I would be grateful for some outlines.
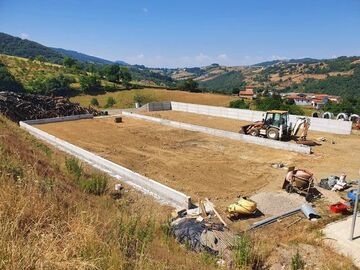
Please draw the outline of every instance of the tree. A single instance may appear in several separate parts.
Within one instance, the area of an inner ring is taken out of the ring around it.
[[[177,87],[179,89],[185,91],[196,92],[200,92],[200,91],[198,87],[198,82],[197,82],[192,79],[188,79],[186,80],[182,80],[178,82]]]
[[[63,61],[63,65],[66,67],[69,67],[70,68],[76,65],[77,61],[74,59],[70,57],[66,56],[65,56]]]
[[[67,76],[61,73],[45,77],[38,77],[35,79],[29,82],[26,87],[29,92],[49,95],[50,94],[61,94],[68,91],[70,88],[70,84],[75,81],[74,80]]]
[[[103,71],[103,73],[105,77],[108,81],[115,82],[119,82],[120,80],[120,67],[116,64],[112,64],[114,65],[108,65],[104,66]]]
[[[81,76],[79,80],[80,84],[80,88],[84,93],[88,93],[93,92],[100,89],[98,88],[101,88],[101,83],[100,79],[96,76],[92,75],[88,76]]]
[[[15,78],[7,69],[1,62],[0,65],[0,91],[7,91],[18,92],[23,91],[23,87],[20,82],[18,82]]]
[[[243,99],[239,99],[237,100],[231,101],[229,105],[230,108],[247,109],[249,108],[249,106]]]
[[[41,62],[41,63],[46,61],[45,57],[41,55],[37,55],[35,58],[35,60]]]
[[[120,70],[120,75],[121,81],[125,86],[126,88],[130,88],[131,84],[130,81],[131,83],[132,78],[131,73],[130,73],[128,68],[124,67],[121,67]]]

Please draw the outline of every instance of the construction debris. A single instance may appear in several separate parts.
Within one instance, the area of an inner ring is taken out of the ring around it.
[[[24,93],[4,92],[0,92],[0,113],[4,115],[13,121],[17,122],[25,120],[29,120],[49,118],[60,117],[74,115],[86,114],[101,115],[102,113],[92,108],[82,108],[79,104],[70,102],[69,99],[62,97],[55,97],[31,94]]]
[[[345,179],[346,179],[346,175],[344,174],[343,173],[340,177],[336,176],[330,176],[326,178],[320,180],[319,186],[325,189],[335,191],[341,191],[345,189],[349,186]]]
[[[237,202],[229,205],[227,209],[227,211],[230,215],[230,217],[236,217],[242,215],[250,215],[255,213],[257,209],[257,205],[256,202],[253,201],[244,197],[243,197]]]
[[[275,222],[279,220],[293,215],[301,211],[305,216],[307,219],[312,220],[316,220],[320,218],[320,217],[310,204],[306,203],[305,203],[301,205],[301,207],[293,209],[289,211],[284,212],[276,216],[270,217],[265,219],[258,222],[253,223],[249,228],[250,230],[264,226],[268,225]]]
[[[185,244],[193,250],[199,252],[206,251],[215,254],[223,253],[223,252],[234,245],[234,235],[226,228],[226,224],[214,207],[212,203],[206,198],[204,202],[202,201],[199,202],[199,207],[184,211],[183,210],[175,211],[177,214],[171,223],[172,232],[176,239],[180,243]]]

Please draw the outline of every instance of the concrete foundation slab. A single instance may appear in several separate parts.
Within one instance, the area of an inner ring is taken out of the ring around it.
[[[323,230],[323,232],[327,238],[326,243],[328,244],[340,253],[350,257],[353,259],[354,263],[357,267],[360,267],[360,214],[357,218],[358,222],[355,227],[354,240],[349,241],[352,219],[352,217],[349,217],[341,221],[335,222],[327,225]]]
[[[200,132],[215,136],[236,140],[259,145],[271,148],[284,150],[296,152],[304,154],[310,154],[312,149],[308,146],[280,141],[272,140],[264,138],[251,136],[223,130],[216,129],[190,124],[174,121],[159,118],[127,112],[123,112],[123,115],[134,118],[154,122],[163,125],[165,125],[177,128],[186,129],[186,130]]]
[[[25,122],[20,122],[20,126],[34,136],[51,144],[63,151],[68,153],[104,172],[146,194],[152,196],[162,203],[178,208],[184,208],[188,209],[191,205],[191,198],[188,196],[180,192],[158,182],[130,170],[106,159],[67,142],[34,127]]]

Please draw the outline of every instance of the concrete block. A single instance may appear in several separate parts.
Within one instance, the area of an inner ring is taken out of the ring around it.
[[[30,125],[41,124],[51,123],[58,122],[71,121],[83,119],[92,119],[94,116],[91,114],[82,114],[80,115],[75,115],[62,117],[50,118],[43,119],[29,120],[23,121],[26,123]]]

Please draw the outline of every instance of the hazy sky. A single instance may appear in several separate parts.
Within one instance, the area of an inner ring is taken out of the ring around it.
[[[101,0],[35,0],[31,1],[7,0],[0,0],[0,31],[13,35],[33,40],[48,46],[70,49],[112,60],[123,60],[132,64],[143,64],[148,66],[169,67],[200,66],[216,63],[227,65],[236,65],[253,64],[261,61],[285,58],[301,58],[306,57],[327,58],[345,55],[360,55],[360,0],[289,0],[285,1],[257,0],[213,0],[178,0],[129,1]]]

